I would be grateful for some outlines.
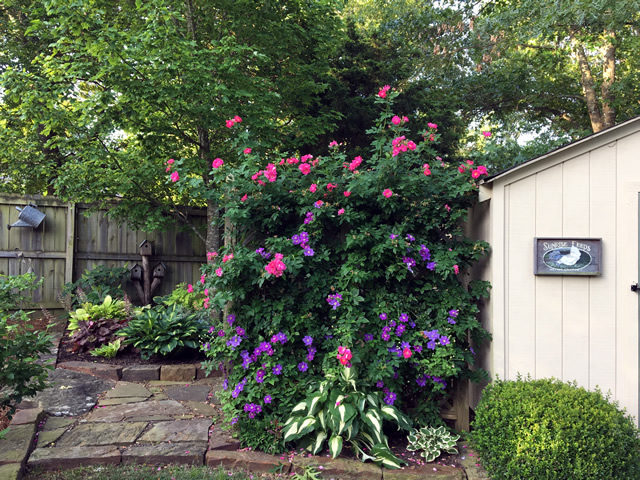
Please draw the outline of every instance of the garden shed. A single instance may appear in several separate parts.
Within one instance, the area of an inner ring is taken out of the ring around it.
[[[493,336],[493,340],[481,354],[480,363],[494,376],[512,381],[519,374],[536,378],[554,377],[566,381],[575,381],[586,388],[607,391],[638,421],[640,377],[639,362],[639,302],[637,284],[639,280],[640,124],[638,117],[487,178],[480,188],[480,201],[471,216],[470,228],[474,236],[490,242],[492,251],[489,258],[474,269],[473,276],[492,282],[491,297],[482,310],[483,323]],[[471,404],[477,404],[480,388],[473,390]]]

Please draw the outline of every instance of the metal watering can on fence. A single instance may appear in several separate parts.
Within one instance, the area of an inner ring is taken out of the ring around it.
[[[12,224],[8,224],[7,226],[9,230],[14,227],[23,227],[38,228],[44,219],[46,215],[38,210],[36,205],[29,204],[23,208],[15,207],[20,212],[18,216],[18,221]]]

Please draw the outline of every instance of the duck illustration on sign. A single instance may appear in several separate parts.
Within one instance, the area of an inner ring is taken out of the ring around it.
[[[599,239],[536,239],[536,274],[599,274],[601,245]]]

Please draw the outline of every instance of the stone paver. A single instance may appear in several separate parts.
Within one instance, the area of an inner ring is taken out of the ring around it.
[[[459,444],[459,450],[460,454],[459,459],[465,471],[468,480],[487,480],[490,478],[484,469],[479,463],[479,459],[474,451],[466,445],[462,444]]]
[[[11,425],[18,425],[31,424],[38,423],[44,414],[43,409],[39,408],[31,408],[29,409],[18,410],[13,417],[11,421]]]
[[[335,459],[317,456],[309,457],[298,456],[293,458],[292,463],[292,471],[299,473],[303,472],[304,467],[313,466],[322,472],[322,478],[338,478],[342,480],[382,480],[383,476],[383,470],[371,462],[365,463],[358,461],[347,460],[339,458]],[[389,470],[384,470],[385,475]]]
[[[122,397],[120,398],[107,398],[99,400],[98,405],[101,406],[109,406],[126,404],[144,402],[148,397]]]
[[[122,381],[118,382],[112,390],[107,391],[105,398],[111,399],[111,398],[140,397],[144,397],[145,399],[151,396],[152,394],[149,390],[142,385],[137,383],[127,382]]]
[[[108,406],[95,409],[86,417],[86,421],[91,422],[118,422],[137,417],[150,416],[164,416],[183,415],[189,413],[186,407],[174,400],[163,400],[159,401],[149,400],[149,401],[123,405]]]
[[[124,367],[122,370],[122,381],[139,382],[143,382],[153,380],[159,380],[160,376],[160,365],[138,365],[134,366]]]
[[[208,416],[211,417],[220,415],[220,412],[213,406],[206,403],[189,401],[190,402],[182,402],[187,407],[193,412],[198,415]]]
[[[192,420],[181,420],[177,421],[161,422],[155,425],[148,431],[143,434],[140,438],[140,443],[149,442],[153,443],[164,442],[201,442],[206,443],[208,440],[208,430],[212,423],[211,419],[196,419]]]
[[[0,480],[16,480],[20,477],[21,467],[21,463],[11,463],[13,464],[0,465]]]
[[[36,424],[29,424],[25,425],[20,425],[10,426],[8,431],[4,437],[0,441],[0,465],[12,463],[19,463],[23,461],[27,454],[31,444],[36,428]]]
[[[414,467],[408,467],[398,470],[384,470],[384,480],[443,480],[465,480],[466,478],[463,469],[448,466],[436,465],[431,464],[429,465]]]
[[[42,431],[61,429],[59,428],[65,428],[77,421],[77,418],[51,417],[47,418]]]
[[[64,435],[57,443],[58,447],[102,446],[107,445],[129,445],[134,443],[148,424],[145,422],[125,422],[121,423],[106,424],[102,423],[98,424],[83,424],[76,427]]]
[[[248,470],[255,473],[267,473],[271,471],[276,467],[282,465],[281,473],[287,474],[292,465],[285,459],[258,452],[245,452],[216,450],[207,452],[205,458],[205,465],[215,468],[219,466],[226,468]],[[375,476],[366,480],[377,480]]]
[[[223,450],[232,451],[237,450],[241,447],[239,440],[233,438],[228,431],[222,429],[218,426],[214,425],[210,430],[209,443],[209,450]]]
[[[186,401],[205,402],[209,395],[210,387],[205,385],[185,385],[183,386],[173,386],[165,388],[165,393],[170,399],[180,401]]]
[[[56,442],[66,431],[66,428],[61,428],[57,429],[44,431],[37,433],[36,441],[37,447],[44,447]]]
[[[31,455],[27,463],[28,468],[40,468],[44,470],[70,469],[81,466],[104,465],[118,465],[121,461],[121,454],[119,448],[112,446],[108,446],[88,447],[85,446],[81,447],[68,447],[36,448]]]
[[[100,378],[117,381],[121,379],[122,373],[122,367],[117,365],[113,365],[98,363],[92,363],[76,361],[72,361],[68,362],[62,362],[57,365],[57,369],[65,369],[88,374]]]
[[[182,365],[176,364],[178,365],[162,365],[160,373],[160,381],[182,381],[186,382],[194,380],[196,375],[196,367],[192,364]]]
[[[206,448],[206,443],[199,442],[197,443],[180,443],[151,445],[131,446],[122,452],[122,463],[167,464],[169,463],[174,464],[203,465]]]

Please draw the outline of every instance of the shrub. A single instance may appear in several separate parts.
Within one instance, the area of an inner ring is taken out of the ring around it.
[[[5,276],[0,274],[0,312],[6,313],[10,310],[16,310],[30,303],[30,299],[20,293],[26,291],[31,292],[39,288],[44,279],[38,279],[34,274],[28,273],[26,274]]]
[[[623,479],[640,478],[640,440],[634,422],[621,410],[598,390],[589,392],[573,383],[564,383],[551,379],[535,380],[518,378],[517,381],[495,381],[485,388],[476,412],[472,436],[473,443],[487,471],[493,479],[518,479],[529,478],[539,480]]]
[[[392,103],[398,92],[384,88],[376,100],[383,112],[376,126],[368,132],[374,135],[371,158],[349,158],[334,141],[326,158],[265,152],[249,136],[249,126],[231,127],[239,133],[234,145],[238,157],[214,160],[207,188],[196,176],[182,170],[175,187],[216,201],[233,231],[228,232],[226,246],[221,251],[206,253],[211,262],[203,266],[198,291],[205,295],[203,307],[226,313],[205,345],[212,367],[230,359],[235,367],[227,375],[222,401],[227,418],[247,419],[246,406],[260,403],[262,411],[255,419],[288,417],[293,406],[305,397],[308,387],[318,384],[334,363],[339,346],[349,346],[361,380],[386,401],[405,411],[432,413],[434,408],[421,408],[425,404],[436,405],[456,377],[484,378],[482,370],[470,368],[474,361],[473,345],[489,337],[476,318],[480,299],[488,294],[487,282],[464,282],[462,271],[486,253],[487,244],[466,239],[462,226],[477,193],[476,179],[485,172],[484,168],[453,164],[436,156],[433,146],[440,135],[436,124],[429,124],[422,139],[408,140],[407,119],[393,113]],[[177,158],[167,169],[177,171],[187,163]],[[416,418],[419,424],[431,423],[431,418]],[[274,398],[268,405],[263,400],[267,394]]]
[[[119,330],[116,335],[126,337],[124,343],[140,350],[142,359],[149,359],[154,353],[165,356],[173,353],[177,353],[185,347],[198,349],[200,340],[206,330],[199,317],[195,314],[177,305],[171,307],[158,306],[152,309],[144,310],[137,316],[129,322],[127,326]]]
[[[69,310],[73,309],[86,302],[93,304],[97,304],[102,303],[107,296],[116,297],[124,297],[123,284],[129,272],[127,266],[119,267],[108,267],[103,265],[99,265],[90,271],[86,270],[81,277],[75,282],[65,284],[60,296],[63,305]]]

